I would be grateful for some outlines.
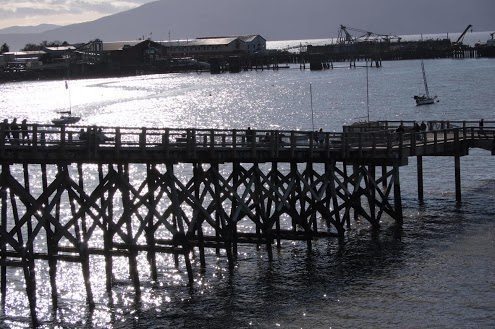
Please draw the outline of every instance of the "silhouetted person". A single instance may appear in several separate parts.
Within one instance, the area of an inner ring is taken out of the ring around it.
[[[479,124],[479,130],[480,134],[484,134],[484,119],[480,119]]]
[[[13,142],[13,143],[17,144],[19,141],[19,125],[17,124],[17,120],[18,119],[14,118],[10,126]]]
[[[322,129],[323,128],[320,128],[317,134],[317,140],[318,144],[323,144],[325,137],[325,135]]]
[[[27,120],[25,119],[23,119],[21,123],[21,127],[22,137],[22,144],[27,143],[25,144],[30,145],[29,133],[28,132]]]
[[[252,142],[254,141],[253,136],[254,136],[254,132],[252,131],[250,127],[248,127],[246,132],[246,136],[247,142],[251,143]]]
[[[401,121],[399,126],[397,127],[396,132],[399,133],[404,133],[404,126],[402,121]]]
[[[1,124],[1,129],[4,135],[3,138],[5,140],[10,139],[11,134],[10,133],[10,126],[8,122],[8,119],[4,119],[2,123]]]
[[[416,140],[422,139],[421,138],[420,133],[421,129],[418,123],[416,122],[415,121],[413,129],[414,131]]]
[[[270,136],[269,132],[266,132],[265,136],[262,137],[260,141],[266,143],[270,142]]]
[[[424,121],[423,120],[420,126],[421,131],[425,132],[427,127]]]
[[[79,132],[79,140],[82,141],[86,141],[88,138],[86,131],[85,132],[83,128],[81,128]]]

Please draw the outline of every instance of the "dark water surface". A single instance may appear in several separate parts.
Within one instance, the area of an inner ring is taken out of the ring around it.
[[[176,270],[169,256],[160,257],[159,280],[151,283],[145,257],[140,257],[142,290],[141,298],[137,299],[128,276],[127,260],[117,260],[114,268],[118,281],[110,298],[104,290],[104,261],[98,258],[92,260],[92,284],[97,305],[92,312],[85,306],[85,293],[79,265],[62,264],[58,272],[60,301],[58,309],[52,311],[46,262],[37,263],[39,315],[44,327],[123,328],[315,328],[494,328],[495,323],[495,159],[486,151],[472,150],[470,155],[462,158],[463,205],[459,208],[455,206],[454,159],[441,157],[424,159],[425,205],[419,206],[417,200],[415,160],[411,159],[409,166],[401,168],[401,183],[405,219],[402,227],[396,227],[393,222],[385,220],[379,233],[371,232],[365,222],[354,224],[343,241],[324,239],[317,240],[309,253],[304,242],[285,242],[269,263],[265,249],[257,250],[255,246],[241,246],[239,258],[233,273],[229,273],[226,259],[211,252],[207,255],[207,270],[202,276],[199,272],[199,259],[194,259],[195,285],[191,288],[186,286],[187,278],[184,269]],[[254,72],[213,76],[204,74],[166,75],[71,81],[69,96],[62,82],[42,82],[1,84],[0,112],[5,117],[27,118],[31,122],[47,122],[56,115],[55,111],[72,106],[73,112],[83,117],[82,124],[170,127],[289,129],[312,129],[309,93],[309,83],[313,88],[314,115],[317,126],[329,131],[341,131],[341,126],[366,115],[366,85],[364,69],[338,69],[322,72],[302,72],[295,68],[289,70]],[[382,69],[370,69],[370,119],[457,120],[495,120],[494,107],[495,60],[437,60],[425,62],[431,90],[442,100],[433,106],[415,107],[412,97],[423,88],[419,61],[385,62]],[[29,327],[27,302],[23,285],[22,271],[9,269],[7,307],[0,315],[0,327]],[[33,189],[37,189],[37,173],[33,172]],[[85,179],[92,180],[92,171],[88,170]]]

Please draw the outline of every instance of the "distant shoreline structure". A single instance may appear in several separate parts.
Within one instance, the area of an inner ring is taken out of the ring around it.
[[[323,38],[305,39],[289,40],[291,39],[283,40],[272,40],[274,41],[267,40],[267,49],[280,50],[286,49],[288,47],[294,47],[301,44],[304,46],[309,44],[317,46],[332,44],[337,43],[337,37],[332,38]],[[422,36],[424,40],[432,39],[434,40],[439,39],[444,39],[448,38],[455,41],[461,34],[461,32],[449,33],[414,34],[408,35],[400,35],[403,41],[420,41]],[[466,34],[463,43],[470,46],[474,46],[477,42],[485,43],[490,38],[490,34],[494,31],[478,31],[476,32],[470,32]]]

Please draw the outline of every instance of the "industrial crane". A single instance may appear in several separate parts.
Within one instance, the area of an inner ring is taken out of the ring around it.
[[[387,42],[393,39],[396,39],[400,41],[401,38],[395,35],[379,34],[359,29],[347,27],[341,24],[338,34],[337,43],[340,44],[351,44],[355,42],[362,41],[376,40],[383,41]],[[354,38],[349,31],[358,32],[360,35]]]
[[[458,38],[453,44],[454,46],[458,46],[462,45],[462,40],[463,42],[464,37],[468,31],[468,30],[472,28],[472,26],[470,23]]]

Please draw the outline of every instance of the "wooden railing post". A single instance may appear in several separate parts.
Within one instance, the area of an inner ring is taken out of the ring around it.
[[[358,144],[359,156],[362,157],[363,153],[363,142],[362,137],[363,133],[359,133],[358,136]]]
[[[32,139],[32,144],[35,149],[38,147],[38,126],[37,124],[33,124]]]
[[[115,137],[115,145],[117,154],[120,154],[122,140],[121,142],[121,133],[120,128],[116,128]]]
[[[291,131],[290,140],[290,147],[291,157],[293,157],[295,153],[296,143],[295,132],[293,131]]]
[[[235,128],[232,132],[232,147],[235,149],[237,145],[237,131]]]
[[[237,131],[235,128],[232,132],[232,150],[233,158],[236,159],[237,159],[237,150],[236,152],[237,144]]]
[[[60,137],[61,147],[62,149],[65,148],[66,138],[66,134],[65,136],[66,130],[66,129],[65,125],[62,125],[60,131]]]
[[[146,136],[147,132],[146,131],[146,127],[143,127],[139,136],[139,146],[142,151],[144,151],[146,147]]]
[[[189,143],[191,152],[193,157],[196,157],[196,153],[197,149],[196,144],[196,129],[193,128],[190,132],[190,138]]]
[[[411,134],[411,151],[410,155],[416,155],[416,149],[417,139],[420,135],[420,133],[415,132]]]
[[[325,133],[325,153],[328,158],[330,155],[330,135],[329,133]]]
[[[252,130],[250,133],[249,138],[250,138],[249,143],[252,151],[252,155],[255,156],[256,154],[256,131]]]
[[[344,158],[346,157],[347,147],[347,137],[346,139],[347,133],[345,132],[343,133],[342,134],[341,148],[342,150],[342,158]]]
[[[402,133],[399,133],[399,150],[398,148],[399,155],[400,160],[402,157],[402,152],[403,146],[404,140],[403,142],[404,137],[404,133],[400,132]]]
[[[313,156],[313,151],[315,139],[316,136],[313,130],[311,133],[309,147],[310,145],[310,158],[314,157]]]
[[[386,152],[388,156],[391,153],[392,149],[392,134],[388,133],[390,134],[387,134],[387,138],[386,142],[387,146],[386,145],[387,150]]]
[[[434,131],[434,151],[436,154],[437,150],[438,136],[438,131]]]
[[[215,133],[213,129],[211,129],[210,132],[210,148],[213,150],[215,146]]]

